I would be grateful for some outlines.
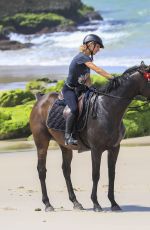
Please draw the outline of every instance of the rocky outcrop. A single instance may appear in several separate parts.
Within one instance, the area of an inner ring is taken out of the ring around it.
[[[27,48],[31,47],[33,45],[31,43],[27,43],[23,44],[19,42],[15,41],[11,41],[7,39],[5,40],[0,40],[0,50],[4,50],[2,51],[9,50],[16,50],[20,49]]]
[[[13,15],[17,13],[26,13],[33,12],[31,13],[49,12],[53,12],[61,14],[70,15],[71,17],[72,12],[76,12],[81,6],[82,4],[80,0],[37,0],[1,0],[0,3],[0,17],[9,16]]]
[[[41,33],[69,31],[75,31],[80,23],[87,22],[93,19],[103,20],[99,13],[95,12],[93,8],[85,5],[79,0],[19,0],[0,0],[0,40],[6,40],[6,42],[2,41],[0,45],[0,49],[4,50],[9,49],[17,49],[24,48],[29,46],[29,44],[22,45],[16,42],[16,44],[9,42],[7,36],[12,31],[17,33],[28,34]]]

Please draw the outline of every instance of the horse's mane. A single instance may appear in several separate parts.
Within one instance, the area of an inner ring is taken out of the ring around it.
[[[130,75],[131,75],[137,71],[142,70],[147,68],[149,67],[145,65],[144,62],[141,62],[141,65],[137,66],[135,66],[131,67],[126,70],[119,76],[118,76],[111,80],[105,85],[100,87],[99,89],[100,91],[105,93],[109,93],[113,90],[116,90],[119,86],[123,84],[123,81],[128,79]],[[149,70],[150,72],[150,67]]]
[[[121,77],[125,77],[129,76],[138,70],[140,66],[134,66],[132,67],[131,67],[126,70],[122,73]]]

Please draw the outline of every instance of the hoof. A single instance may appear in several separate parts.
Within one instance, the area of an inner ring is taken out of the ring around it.
[[[110,208],[112,209],[110,210],[115,211],[122,211],[122,210],[119,205],[116,205]]]
[[[45,212],[50,212],[54,211],[54,209],[51,205],[50,207],[50,204],[47,204],[45,207]]]
[[[83,206],[79,203],[78,202],[74,202],[74,207],[72,207],[76,210],[84,210]]]
[[[94,205],[93,210],[96,212],[102,212],[103,211],[100,205]]]

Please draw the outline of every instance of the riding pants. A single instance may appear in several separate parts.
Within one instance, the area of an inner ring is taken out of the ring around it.
[[[78,98],[75,92],[75,90],[70,88],[66,85],[65,84],[62,90],[63,95],[66,103],[69,107],[71,111],[71,113],[75,115],[76,117],[78,114]]]

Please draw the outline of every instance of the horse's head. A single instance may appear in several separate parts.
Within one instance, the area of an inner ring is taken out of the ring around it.
[[[107,94],[110,94],[115,95],[112,93],[117,91],[115,90],[118,90],[118,96],[123,95],[123,98],[132,98],[138,95],[141,95],[150,100],[150,66],[146,66],[143,61],[142,63],[141,61],[141,65],[131,67],[124,72],[121,76],[116,77],[108,82],[109,83],[100,88],[100,92],[103,92]],[[128,93],[127,91],[128,88]]]
[[[142,60],[141,65],[137,66],[134,66],[128,69],[122,74],[121,78],[124,78],[125,80],[129,79],[129,82],[132,82],[133,92],[133,97],[134,95],[134,94],[139,95],[141,95],[148,99],[150,99],[150,66],[145,65],[143,61]],[[135,89],[134,87],[135,85]],[[131,93],[132,95],[132,92]]]
[[[139,91],[140,95],[142,95],[143,96],[149,100],[150,100],[150,66],[147,66],[142,62],[140,66],[138,71],[141,79],[139,80],[141,80],[140,83],[140,93]]]

